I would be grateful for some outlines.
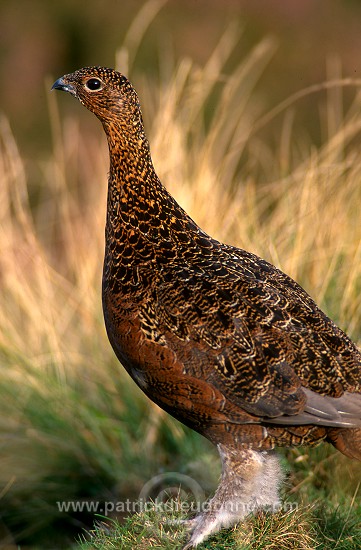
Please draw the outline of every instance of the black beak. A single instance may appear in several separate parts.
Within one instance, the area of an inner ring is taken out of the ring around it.
[[[64,77],[60,77],[60,78],[56,80],[52,86],[51,90],[55,89],[71,93],[73,95],[77,94],[74,85],[70,84],[71,83],[64,81]]]

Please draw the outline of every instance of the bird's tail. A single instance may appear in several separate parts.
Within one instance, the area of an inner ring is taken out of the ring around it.
[[[361,461],[361,428],[330,428],[328,431],[328,435],[327,439],[342,453],[350,458],[356,459]]]

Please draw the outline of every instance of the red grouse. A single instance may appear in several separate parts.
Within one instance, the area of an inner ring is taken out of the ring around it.
[[[220,483],[206,510],[191,521],[192,535],[185,548],[195,547],[212,533],[236,523],[253,509],[276,507],[279,503],[278,489],[282,477],[277,457],[268,451],[277,446],[315,445],[322,441],[330,442],[345,455],[361,460],[361,354],[351,340],[318,307],[308,294],[294,280],[266,261],[249,252],[221,243],[207,235],[186,213],[162,185],[154,169],[136,92],[126,77],[112,69],[90,66],[61,77],[54,83],[53,88],[69,92],[100,119],[106,134],[110,153],[105,252],[102,293],[105,323],[110,342],[120,362],[148,397],[170,414],[217,445],[222,461],[222,474]]]

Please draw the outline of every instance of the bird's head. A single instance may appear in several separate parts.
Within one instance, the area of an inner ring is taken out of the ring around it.
[[[138,97],[134,89],[126,77],[120,73],[112,69],[101,67],[86,67],[61,77],[53,84],[52,89],[56,89],[68,92],[77,98],[84,106],[95,114],[101,121],[105,125],[110,122],[117,120],[121,123],[136,123],[140,112]]]

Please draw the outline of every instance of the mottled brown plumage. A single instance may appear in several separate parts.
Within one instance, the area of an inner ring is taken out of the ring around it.
[[[252,509],[277,504],[280,473],[275,457],[265,452],[277,446],[314,445],[324,440],[328,441],[349,457],[361,459],[361,355],[356,346],[317,306],[311,298],[295,281],[272,265],[251,253],[216,241],[199,228],[163,187],[154,170],[136,92],[124,76],[110,69],[91,66],[58,79],[53,87],[70,92],[101,120],[108,140],[110,161],[103,282],[103,309],[109,339],[119,360],[143,391],[159,406],[216,444],[221,454],[223,469],[222,480],[209,509],[192,521],[193,534],[187,547],[195,546],[211,533],[237,521]],[[237,502],[244,509],[230,512],[230,504]]]

